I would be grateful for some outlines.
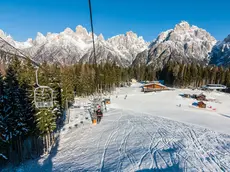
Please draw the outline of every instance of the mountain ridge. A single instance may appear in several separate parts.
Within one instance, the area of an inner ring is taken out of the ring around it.
[[[212,50],[212,47],[216,44],[216,40],[205,30],[193,25],[191,27],[187,21],[183,21],[180,23],[175,25],[174,29],[168,30],[159,34],[155,41],[152,42],[149,47],[147,57],[145,52],[142,53],[146,55],[138,55],[146,60],[141,59],[138,61],[135,61],[135,65],[138,65],[139,61],[144,62],[146,64],[152,65],[156,68],[161,68],[169,61],[174,61],[188,63],[197,62],[203,64],[207,64],[209,61],[209,54]]]
[[[98,63],[115,62],[121,66],[127,66],[144,64],[151,65],[162,68],[168,61],[173,61],[189,63],[196,62],[203,64],[214,63],[220,64],[217,59],[222,58],[218,56],[214,58],[215,54],[213,48],[217,53],[217,49],[219,50],[221,45],[229,45],[217,41],[213,36],[205,30],[196,26],[192,25],[185,21],[181,21],[180,23],[176,24],[174,28],[160,33],[157,38],[150,43],[144,40],[142,36],[138,36],[135,32],[129,31],[124,34],[118,34],[107,39],[106,40],[102,34],[96,35],[95,33],[96,57]],[[14,40],[11,36],[6,34],[0,29],[0,36],[13,46],[21,50],[30,57],[39,62],[47,61],[51,63],[56,62],[67,65],[80,62],[84,63],[89,62],[93,63],[92,50],[92,37],[91,33],[87,31],[87,29],[80,25],[75,28],[75,31],[67,27],[64,31],[57,33],[51,33],[49,32],[45,35],[39,32],[34,40],[30,38],[25,42],[19,42]],[[224,57],[226,62],[228,58]]]
[[[219,41],[213,48],[213,50],[211,56],[210,62],[211,64],[215,64],[219,66],[221,65],[224,66],[229,66],[230,64],[230,33],[223,41]]]
[[[71,28],[67,28],[63,31],[59,33],[50,33],[48,32],[46,36],[39,32],[34,40],[30,39],[26,42],[19,42],[15,41],[7,35],[6,36],[2,30],[1,36],[7,40],[10,44],[24,51],[27,55],[31,57],[35,60],[41,62],[46,61],[51,62],[57,62],[63,64],[71,64],[79,62],[85,62],[92,61],[91,53],[92,49],[92,37],[91,33],[86,30],[82,25],[78,25],[75,32]],[[95,42],[98,62],[110,62],[114,61],[118,64],[122,66],[129,66],[132,62],[138,53],[140,52],[148,46],[148,43],[144,41],[143,37],[139,37],[131,31],[130,31],[125,34],[120,34],[105,40],[102,34],[98,35],[94,35],[95,37]]]

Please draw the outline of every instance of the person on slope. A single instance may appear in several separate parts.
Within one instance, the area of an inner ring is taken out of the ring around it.
[[[101,120],[101,119],[103,116],[103,114],[100,108],[96,111],[97,119],[97,123],[99,124]]]

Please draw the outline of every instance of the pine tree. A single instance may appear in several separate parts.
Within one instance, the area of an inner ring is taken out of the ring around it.
[[[212,66],[211,68],[209,78],[210,76],[210,81],[208,81],[212,84],[215,83],[216,79],[217,71],[218,71],[218,67]]]
[[[10,62],[10,66],[14,69],[15,73],[20,73],[21,67],[21,62],[16,55],[13,57],[11,64]]]
[[[197,65],[194,63],[192,63],[190,70],[191,78],[191,82],[189,83],[193,86],[197,85],[196,84],[196,81],[198,77],[197,74],[198,76],[198,72]]]
[[[27,60],[22,66],[20,69],[19,74],[19,79],[18,77],[20,84],[23,83],[27,83],[29,87],[30,86],[31,86],[35,85],[35,69],[32,64],[30,60]]]
[[[7,71],[5,80],[6,86],[5,94],[6,92],[7,102],[6,101],[4,105],[7,107],[6,118],[7,116],[7,125],[9,129],[10,135],[16,136],[25,134],[28,130],[28,128],[25,123],[26,119],[23,113],[23,108],[21,102],[19,82],[18,82],[16,73],[10,65]]]
[[[178,64],[174,64],[172,71],[173,77],[173,85],[174,85],[178,86],[179,84],[179,78],[178,74],[179,76],[180,66]]]
[[[225,74],[225,68],[224,70],[222,66],[221,69],[222,67],[221,72],[221,77],[220,82],[221,84],[225,84],[225,76],[226,72]]]
[[[191,82],[191,66],[189,63],[186,67],[187,71],[186,69],[186,76],[185,80],[186,82],[186,86],[189,86]]]
[[[139,68],[139,74],[140,80],[144,80],[145,79],[145,75],[146,67],[145,65],[140,65]]]
[[[203,81],[202,85],[204,85],[208,83],[209,77],[209,67],[204,67],[203,70],[203,76],[202,74]]]
[[[80,85],[80,81],[79,76],[80,78],[78,71],[78,67],[77,65],[72,67],[67,67],[63,69],[62,68],[61,77],[62,95],[62,102],[63,104],[66,100],[66,99],[71,101],[72,100],[74,99],[74,94],[80,95],[80,89],[81,89]],[[75,94],[74,92],[75,89]]]
[[[179,68],[178,81],[179,85],[178,83],[179,86],[184,86],[184,82],[183,77],[184,79],[185,65],[183,64],[178,65],[181,66]]]
[[[216,76],[215,84],[216,82],[216,84],[220,84],[221,80],[221,77],[223,72],[223,68],[220,66],[221,67],[217,67]]]
[[[7,159],[6,151],[9,143],[7,137],[8,139],[8,127],[6,123],[6,118],[7,120],[5,111],[6,110],[4,104],[5,106],[5,100],[7,97],[5,96],[4,87],[4,83],[3,78],[0,72],[0,154],[4,155],[2,156],[0,156],[0,162],[2,158],[3,160]]]
[[[128,75],[131,77],[129,78],[133,78],[137,79],[137,78],[134,73],[134,67],[130,67],[127,69]],[[121,69],[120,68],[121,74],[123,69],[122,68]],[[122,81],[122,78],[121,79]]]
[[[170,63],[167,63],[165,67],[163,68],[162,73],[163,78],[161,79],[165,80],[165,83],[169,85],[173,85],[174,78],[173,75],[173,70],[174,64],[172,62],[168,62]]]
[[[19,92],[20,92],[20,104],[21,112],[25,120],[26,125],[28,128],[28,132],[24,134],[32,133],[36,130],[35,125],[34,115],[36,111],[35,112],[35,107],[33,103],[33,92],[32,87],[28,85],[26,81],[22,81]]]
[[[21,64],[21,66],[18,71],[18,78],[20,86],[20,100],[22,108],[22,110],[24,114],[26,119],[26,123],[29,129],[29,133],[32,133],[37,130],[36,129],[34,118],[34,115],[36,112],[34,104],[34,95],[35,77],[35,70],[30,60],[28,58],[25,63]]]
[[[228,68],[225,72],[225,85],[228,87],[230,87],[230,69]]]
[[[119,86],[119,84],[121,81],[121,68],[116,66],[115,68],[116,78],[116,84],[115,82],[116,86]]]
[[[196,86],[196,87],[200,87],[201,86],[203,81],[202,82],[203,78],[202,79],[203,71],[203,67],[199,65],[197,65],[197,70],[198,68],[197,73]]]
[[[44,135],[52,132],[56,127],[56,118],[55,114],[53,114],[51,109],[41,109],[35,116],[36,120],[36,124],[39,131],[41,135]]]
[[[54,100],[53,114],[54,112],[56,116],[59,117],[61,116],[63,108],[62,107],[62,103],[61,86],[61,72],[59,66],[58,67],[55,63],[55,65],[51,66],[51,73],[53,73],[49,76],[50,84],[49,82],[48,86],[53,89],[54,93],[53,94],[54,98],[53,102]]]
[[[95,91],[98,91],[98,87],[100,87],[100,70],[98,65],[96,64],[93,65],[94,73],[94,85]]]

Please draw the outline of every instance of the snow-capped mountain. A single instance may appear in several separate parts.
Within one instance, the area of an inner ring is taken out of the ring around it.
[[[33,57],[33,59],[40,62],[44,61],[53,62],[57,62],[63,64],[70,64],[78,62],[90,46],[92,40],[90,35],[86,30],[86,29],[81,26],[77,26],[75,32],[69,28],[66,28],[63,32],[59,33],[48,33],[45,37],[42,33],[38,33],[36,39],[32,41],[33,45],[34,46],[24,49],[24,50],[29,56]]]
[[[3,71],[4,71],[5,67],[5,63],[6,64],[10,63],[15,56],[16,55],[20,58],[21,62],[25,62],[26,58],[27,60],[28,58],[24,53],[22,50],[15,48],[12,44],[18,47],[28,47],[29,45],[25,43],[20,43],[15,41],[10,37],[12,36],[7,36],[4,32],[0,30],[0,70]],[[38,65],[33,59],[30,59],[33,64]]]
[[[211,36],[208,32],[203,29],[201,29],[196,26],[190,26],[188,22],[183,21],[176,25],[174,29],[168,30],[159,34],[156,40],[151,43],[149,47],[148,53],[145,51],[137,56],[145,59],[136,59],[133,64],[137,64],[141,63],[151,64],[157,67],[161,67],[169,61],[176,61],[181,62],[190,63],[194,61],[204,63],[208,63],[208,58],[213,46],[216,42],[215,38]]]
[[[102,35],[99,35],[97,39],[95,40],[96,58],[97,63],[104,63],[109,62],[111,63],[116,62],[117,65],[122,66],[127,66],[131,64],[130,59],[127,58],[127,56],[118,50],[107,41],[105,41]],[[94,57],[92,44],[91,43],[91,47],[89,47],[87,51],[80,60],[80,62],[87,63],[85,62],[93,63],[94,61]]]
[[[230,64],[229,56],[230,52],[230,35],[223,42],[217,42],[215,38],[213,37],[205,30],[189,24],[188,22],[183,21],[174,27],[174,28],[161,33],[159,35],[151,44],[145,41],[141,36],[139,37],[131,31],[124,34],[117,35],[105,40],[102,34],[98,35],[94,35],[95,37],[96,55],[97,63],[114,62],[121,66],[126,66],[144,64],[152,65],[157,68],[161,68],[169,61],[174,61],[187,63],[196,62],[203,64],[208,64],[208,63],[220,65],[226,65]],[[42,33],[37,33],[37,37],[33,40],[29,39],[25,42],[17,42],[9,35],[0,30],[0,37],[7,41],[8,43],[21,50],[25,54],[26,54],[34,60],[38,62],[46,61],[52,63],[69,64],[73,64],[77,62],[81,62],[85,63],[88,62],[93,63],[94,61],[92,41],[92,35],[85,28],[79,25],[74,31],[67,27],[62,33],[47,33],[47,35],[43,35]],[[0,51],[5,46],[1,43]]]
[[[118,50],[126,57],[129,62],[133,62],[133,61],[136,57],[138,53],[147,49],[148,43],[145,42],[143,38],[144,37],[138,37],[137,34],[136,34],[131,31],[130,31],[125,34],[127,35],[119,35],[112,37],[109,39],[108,40],[109,43]]]
[[[66,28],[63,32],[59,33],[49,33],[45,36],[41,33],[37,33],[35,40],[30,39],[23,43],[14,41],[11,37],[6,35],[3,31],[0,32],[0,36],[8,42],[15,47],[20,49],[36,61],[41,62],[46,61],[51,63],[56,62],[62,64],[72,64],[78,62],[93,62],[93,53],[92,38],[91,33],[88,33],[86,29],[81,26],[77,26],[75,31],[71,30],[70,28]],[[131,65],[137,54],[147,48],[148,44],[142,37],[139,37],[134,33],[130,31],[125,34],[127,35],[118,35],[111,38],[106,41],[101,33],[99,36],[95,35],[96,55],[98,63],[111,62],[115,61],[118,65],[125,66]]]
[[[32,41],[32,39],[30,38],[25,42],[20,42],[13,40],[13,38],[9,35],[6,34],[8,33],[4,33],[1,29],[0,31],[0,37],[2,38],[16,48],[21,49],[23,49],[28,48],[33,46]]]
[[[213,48],[211,55],[210,64],[214,64],[218,65],[229,66],[230,64],[230,35],[228,35],[224,40],[217,43]]]

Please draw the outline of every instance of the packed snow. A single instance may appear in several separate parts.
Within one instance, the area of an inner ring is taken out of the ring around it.
[[[132,87],[119,89],[115,94],[111,96],[111,103],[100,124],[96,125],[92,125],[89,120],[80,119],[81,110],[77,109],[71,109],[70,122],[62,130],[59,138],[51,153],[51,154],[37,160],[29,161],[18,168],[19,171],[31,171],[35,172],[42,171],[58,171],[62,172],[74,171],[78,172],[83,171],[135,171],[139,172],[144,171],[158,170],[169,171],[228,171],[230,168],[230,135],[228,135],[230,130],[230,108],[229,106],[230,98],[229,94],[215,92],[203,92],[209,98],[219,100],[214,102],[206,102],[208,106],[215,107],[216,110],[211,110],[192,108],[191,104],[196,100],[183,98],[178,94],[187,93],[189,94],[202,93],[198,90],[175,90],[152,93],[141,93],[138,85]],[[79,121],[85,121],[81,125]]]

